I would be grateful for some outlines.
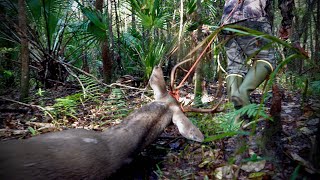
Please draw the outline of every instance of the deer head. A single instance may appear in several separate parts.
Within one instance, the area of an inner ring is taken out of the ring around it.
[[[182,135],[188,139],[190,139],[198,142],[202,142],[204,139],[204,137],[200,130],[194,125],[192,123],[185,115],[180,107],[180,105],[178,101],[170,95],[166,88],[166,86],[162,70],[160,67],[155,67],[150,78],[150,85],[154,92],[154,96],[156,101],[165,102],[173,113],[172,122],[178,127],[179,131]]]

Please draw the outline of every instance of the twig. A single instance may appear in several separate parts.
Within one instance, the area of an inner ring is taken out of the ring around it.
[[[264,118],[259,118],[259,119],[252,121],[242,126],[244,129],[252,125],[253,124],[264,120]]]
[[[146,91],[145,88],[143,89],[130,86],[118,83],[113,83],[109,85],[108,86],[108,87],[119,86],[119,87],[123,87],[128,89],[132,89],[142,91]]]
[[[28,104],[18,101],[10,99],[4,97],[0,97],[0,99],[4,99],[3,100],[19,104],[24,106],[36,108],[41,110],[49,115],[52,120],[54,120],[53,116],[48,112],[49,111],[45,109],[45,108],[38,105],[34,105]]]
[[[92,78],[99,83],[104,85],[108,87],[109,87],[111,86],[104,83],[98,79],[93,75],[84,71],[85,70],[82,70],[68,63],[66,63],[61,60],[59,61],[58,62],[65,66],[69,66],[67,67],[75,69],[78,71]]]

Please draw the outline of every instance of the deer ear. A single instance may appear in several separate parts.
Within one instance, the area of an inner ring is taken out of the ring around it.
[[[203,142],[204,138],[204,137],[200,130],[194,125],[192,123],[184,114],[182,111],[177,111],[173,113],[172,121],[178,128],[181,135],[188,139],[193,140],[199,142]]]

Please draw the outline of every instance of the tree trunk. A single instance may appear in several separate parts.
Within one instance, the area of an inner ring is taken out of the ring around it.
[[[113,22],[113,17],[112,4],[112,0],[107,0],[108,4],[107,6],[108,8],[108,14],[109,22],[108,20],[109,25],[108,23],[109,36],[110,46],[111,44],[110,49],[110,53],[112,61],[114,61],[115,57],[114,56],[115,53],[114,52],[115,47],[114,43],[113,28],[112,26]]]
[[[108,39],[107,37],[102,43],[101,52],[102,50],[102,55],[103,73],[103,78],[105,83],[110,83],[112,79],[113,70],[112,69],[112,60],[110,56],[109,48],[109,44]],[[102,0],[96,0],[95,4],[95,8],[99,11],[103,12],[103,7],[104,1]]]
[[[314,32],[315,32],[314,37],[315,35],[315,46],[314,53],[315,51],[314,58],[314,62],[317,67],[318,67],[320,59],[320,45],[319,43],[320,39],[319,35],[320,29],[320,4],[319,0],[317,2],[317,16],[315,24],[315,28],[316,28]]]
[[[19,29],[21,33],[21,48],[20,52],[21,66],[21,83],[20,96],[20,100],[23,100],[28,97],[29,89],[29,57],[28,40],[26,36],[27,36],[27,26],[26,5],[25,0],[20,0],[18,1],[19,15]]]
[[[123,71],[121,56],[120,48],[121,44],[120,37],[120,21],[118,11],[119,8],[117,7],[119,3],[120,2],[116,2],[116,0],[114,0],[115,17],[116,24],[117,30],[117,44],[118,48],[117,46],[118,53],[116,58],[117,66],[117,67],[121,73],[122,69]]]
[[[204,56],[200,61],[196,68],[195,73],[194,84],[195,82],[195,90],[194,88],[195,100],[194,98],[195,105],[201,105],[202,103],[201,99],[202,95],[202,86],[201,86],[203,78],[203,70],[204,62],[203,64]],[[202,31],[202,24],[199,24],[199,25],[197,29],[197,34],[195,38],[196,44],[200,44],[203,38]],[[197,10],[195,18],[196,23],[201,21],[201,1],[199,0],[197,0]],[[197,51],[195,60],[197,57],[199,57],[204,48],[199,48]],[[195,45],[195,46],[196,47],[198,45]]]
[[[134,5],[131,5],[132,9],[131,8],[132,16],[132,29],[135,29],[136,31],[136,19],[135,12],[133,6]]]
[[[82,70],[83,70],[88,73],[90,73],[90,69],[88,61],[87,49],[86,48],[82,48]],[[81,17],[82,21],[86,21],[87,19],[87,18],[83,13],[82,14],[80,10],[79,12],[79,17]],[[82,3],[85,7],[86,6],[86,2],[83,0],[81,0],[81,5]]]

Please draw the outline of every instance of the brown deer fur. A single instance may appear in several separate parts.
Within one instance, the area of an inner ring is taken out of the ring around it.
[[[44,134],[25,140],[11,140],[0,143],[0,179],[33,179],[104,179],[108,177],[123,165],[130,162],[133,157],[158,137],[158,136],[172,120],[177,126],[181,134],[187,138],[197,141],[203,141],[203,135],[189,120],[180,109],[178,102],[168,94],[163,77],[161,68],[155,68],[152,75],[150,82],[155,94],[156,101],[148,104],[135,111],[130,115],[119,125],[113,128],[108,129],[103,132],[98,132],[81,129],[74,129]]]

